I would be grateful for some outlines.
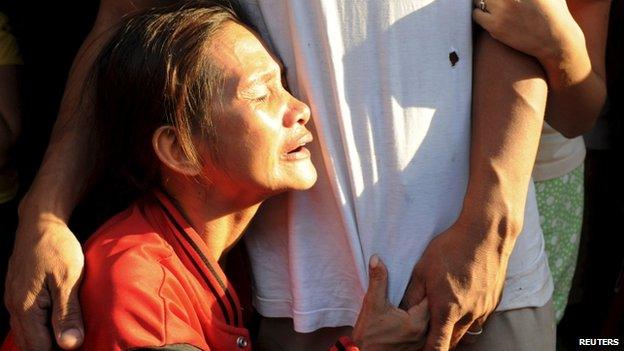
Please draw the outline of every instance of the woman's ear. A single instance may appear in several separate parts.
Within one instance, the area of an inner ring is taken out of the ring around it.
[[[152,140],[152,145],[155,153],[162,163],[169,168],[179,173],[189,176],[198,176],[201,172],[201,167],[187,156],[182,147],[179,141],[177,134],[172,126],[161,126],[153,133]]]

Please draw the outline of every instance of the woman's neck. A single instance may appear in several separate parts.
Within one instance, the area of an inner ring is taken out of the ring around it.
[[[206,243],[210,253],[216,261],[221,260],[225,255],[239,240],[253,217],[256,213],[262,201],[241,201],[240,197],[228,197],[214,193],[203,191],[198,192],[178,191],[167,189],[176,201],[189,223]]]

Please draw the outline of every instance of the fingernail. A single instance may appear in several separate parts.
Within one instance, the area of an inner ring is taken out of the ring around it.
[[[379,264],[379,257],[375,254],[371,256],[370,263],[370,267],[372,268],[376,268]]]
[[[79,345],[82,341],[83,337],[83,335],[81,331],[75,328],[74,328],[63,331],[61,334],[59,340],[63,347],[72,348]]]

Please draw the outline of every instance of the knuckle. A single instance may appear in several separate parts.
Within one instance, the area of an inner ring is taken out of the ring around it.
[[[466,311],[459,321],[462,324],[466,324],[470,323],[476,319],[477,318],[477,314],[474,311],[470,310],[471,311]]]
[[[70,304],[60,305],[56,309],[54,318],[58,323],[63,324],[72,323],[77,321],[81,319],[81,311],[79,305],[72,303],[68,303]]]
[[[420,338],[424,336],[426,332],[427,328],[426,325],[422,324],[418,324],[413,327],[413,334],[417,337],[415,338]]]
[[[434,311],[436,311],[432,314],[435,315],[437,320],[441,323],[446,324],[450,322],[452,322],[453,318],[452,319],[453,314],[452,307],[448,306],[445,306],[441,308],[435,308]]]
[[[21,317],[26,317],[32,314],[36,307],[36,299],[29,294],[22,297],[14,296],[10,297],[6,305],[8,309],[12,316]]]

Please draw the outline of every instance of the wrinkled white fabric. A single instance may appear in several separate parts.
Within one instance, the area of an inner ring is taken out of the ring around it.
[[[254,273],[255,293],[254,302],[260,313],[268,317],[293,317],[296,331],[307,332],[323,327],[351,325],[355,322],[367,284],[367,261],[373,253],[379,254],[390,270],[389,295],[392,303],[398,304],[404,294],[412,269],[430,240],[453,223],[460,212],[467,184],[469,160],[472,57],[471,17],[472,1],[466,0],[240,0],[260,31],[284,62],[290,87],[295,95],[310,104],[316,140],[311,148],[320,178],[310,191],[288,193],[264,204],[246,236]],[[540,306],[547,302],[552,291],[534,195],[531,188],[526,211],[525,227],[511,258],[505,290],[499,309]]]
[[[535,165],[533,172],[533,179],[536,181],[543,181],[560,177],[569,173],[580,166],[584,161],[586,153],[585,144],[581,136],[570,139],[565,137],[554,129],[548,123],[544,123]]]

